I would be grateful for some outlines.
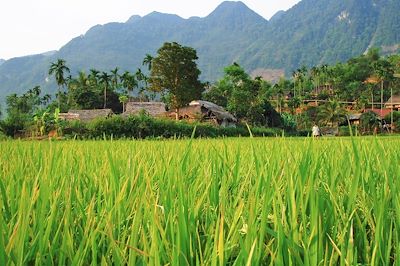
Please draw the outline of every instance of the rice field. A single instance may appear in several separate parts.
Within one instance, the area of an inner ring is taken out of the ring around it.
[[[155,141],[69,141],[50,142],[8,141],[0,142],[0,265],[324,265],[400,265],[400,137],[362,137],[314,139],[308,138],[246,138]]]

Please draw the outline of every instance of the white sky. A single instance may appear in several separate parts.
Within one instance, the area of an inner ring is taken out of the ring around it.
[[[131,15],[139,15],[143,16],[153,11],[175,14],[185,18],[196,16],[204,17],[211,13],[223,0],[200,0],[196,1],[188,0],[0,0],[0,58],[7,59],[14,57],[45,52],[59,49],[71,39],[84,33],[94,25],[112,22],[125,22]],[[301,0],[242,0],[246,5],[264,17],[268,19],[279,10],[287,10]]]

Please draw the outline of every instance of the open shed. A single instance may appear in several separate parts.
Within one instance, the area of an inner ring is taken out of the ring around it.
[[[211,121],[218,125],[226,127],[229,126],[236,126],[237,122],[237,119],[223,108],[211,102],[201,100],[198,100],[190,102],[189,106],[184,107],[179,110],[179,118],[182,119],[196,120],[205,121]]]

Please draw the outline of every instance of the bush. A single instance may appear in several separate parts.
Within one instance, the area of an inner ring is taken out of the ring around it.
[[[358,127],[356,125],[352,125],[351,127],[351,131],[350,132],[350,128],[347,124],[347,126],[340,126],[338,132],[340,137],[341,136],[349,136],[354,135],[352,136],[358,135]]]
[[[89,137],[89,131],[86,126],[86,124],[81,122],[82,121],[72,121],[61,124],[63,125],[61,129],[63,133],[63,136],[67,138],[77,138],[84,139]]]
[[[249,132],[246,125],[240,125],[237,127],[221,127],[210,124],[200,123],[195,124],[182,121],[177,121],[165,119],[155,119],[143,114],[142,115],[132,116],[125,118],[118,116],[114,116],[110,118],[101,118],[85,124],[78,121],[70,122],[63,128],[64,136],[68,138],[100,139],[105,137],[122,138],[135,138],[139,139],[150,138],[190,138],[196,128],[194,137],[214,138],[215,137],[226,137],[249,136]],[[255,127],[251,129],[253,136],[271,136],[282,135],[282,130],[274,128]],[[293,133],[288,133],[293,135]]]
[[[23,133],[24,129],[30,126],[25,122],[21,120],[13,120],[7,119],[3,121],[1,126],[2,130],[2,131],[6,136],[13,137],[19,135],[22,131]]]
[[[283,125],[286,130],[294,131],[296,129],[297,125],[294,115],[292,115],[288,113],[282,113]]]
[[[395,128],[394,126],[394,130],[397,132],[400,132],[400,111],[394,111],[393,114],[393,121]],[[385,118],[385,120],[387,123],[391,123],[391,114],[388,114]]]
[[[375,128],[379,127],[379,121],[378,117],[374,112],[370,111],[369,112],[363,113],[360,118],[360,125],[363,133],[371,133],[373,132]]]
[[[3,140],[7,139],[7,137],[4,133],[3,124],[4,122],[0,120],[0,141]]]

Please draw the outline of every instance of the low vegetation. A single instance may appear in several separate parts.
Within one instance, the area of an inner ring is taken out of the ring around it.
[[[223,265],[227,264],[246,265],[274,264],[279,265],[357,265],[392,265],[399,262],[400,196],[398,174],[400,170],[400,139],[396,137],[382,138],[365,137],[325,139],[279,138],[259,139],[238,138],[214,140],[130,141],[88,141],[48,142],[0,141],[0,261],[5,265],[97,264],[140,265]]]

